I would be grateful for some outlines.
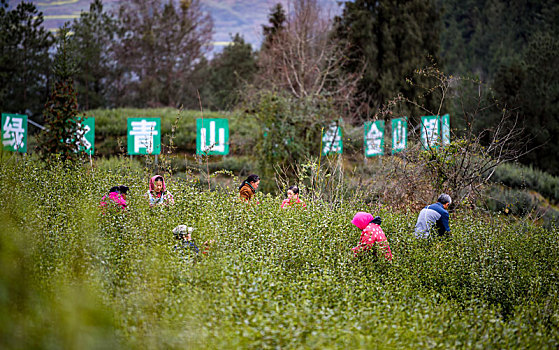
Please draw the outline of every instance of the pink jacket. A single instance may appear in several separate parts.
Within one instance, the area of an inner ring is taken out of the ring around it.
[[[290,203],[289,198],[288,198],[284,200],[283,201],[281,205],[281,209],[287,208],[288,207],[294,204],[299,204],[298,206],[305,208],[306,206],[306,204],[298,198],[297,199],[294,203]]]
[[[121,207],[123,210],[126,209],[126,205],[127,205],[126,201],[122,196],[122,195],[117,192],[110,192],[108,196],[107,195],[103,196],[100,202],[100,207],[104,208],[105,207],[107,206],[107,202],[110,200]]]
[[[356,255],[361,252],[371,249],[377,243],[383,252],[384,250],[386,259],[390,261],[392,260],[392,254],[386,237],[380,225],[370,222],[375,218],[371,214],[364,212],[358,212],[354,217],[351,223],[362,230],[360,242],[356,247],[352,248],[354,255]]]

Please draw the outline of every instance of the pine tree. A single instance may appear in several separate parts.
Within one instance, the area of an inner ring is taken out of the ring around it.
[[[268,16],[269,21],[270,25],[262,25],[263,29],[264,40],[262,45],[264,49],[268,48],[273,42],[276,35],[285,29],[287,19],[285,11],[281,3],[277,3],[273,8],[271,12]]]
[[[76,85],[80,98],[80,107],[86,110],[93,109],[106,106],[109,99],[110,87],[111,87],[110,78],[112,72],[111,63],[111,47],[115,37],[117,28],[115,19],[107,13],[103,11],[103,5],[101,0],[94,0],[90,6],[89,12],[82,12],[79,19],[75,20],[71,27],[74,34],[71,39],[74,47],[76,47],[75,54],[79,71],[75,77]]]
[[[55,57],[54,72],[55,82],[49,97],[45,105],[44,114],[46,125],[46,129],[39,135],[39,149],[46,160],[59,155],[62,160],[76,160],[78,157],[78,147],[76,144],[75,139],[80,126],[78,118],[78,109],[77,96],[74,85],[73,77],[76,73],[76,66],[72,58],[72,52],[68,37],[69,27],[66,25],[60,29],[57,39],[57,52]]]
[[[522,55],[522,59],[502,66],[496,75],[493,85],[497,94],[498,99],[502,106],[512,109],[520,116],[525,125],[525,132],[529,137],[530,141],[525,145],[527,149],[538,147],[536,151],[528,153],[522,160],[554,175],[559,175],[559,161],[557,157],[559,150],[559,82],[559,40],[551,33],[538,33],[533,35]]]
[[[441,34],[442,53],[448,73],[466,75],[474,74],[484,81],[491,82],[502,64],[509,64],[513,61],[521,59],[522,52],[529,42],[533,34],[539,32],[548,32],[554,35],[559,35],[559,2],[555,0],[435,0],[437,4],[442,10],[442,16],[443,30]]]
[[[210,78],[211,91],[210,98],[210,102],[212,107],[222,110],[231,106],[238,101],[239,94],[239,89],[246,83],[250,83],[257,69],[255,56],[249,43],[246,43],[240,35],[238,33],[233,37],[232,44],[224,48],[224,50],[213,59],[211,64],[212,68]]]

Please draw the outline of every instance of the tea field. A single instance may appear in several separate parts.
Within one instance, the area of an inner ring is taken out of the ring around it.
[[[48,166],[38,160],[2,156],[0,175],[0,349],[109,349],[120,348],[235,349],[306,348],[329,349],[405,349],[413,348],[464,349],[557,349],[559,345],[559,230],[542,228],[514,218],[461,209],[451,215],[452,238],[446,240],[416,241],[413,232],[417,211],[395,212],[380,203],[368,207],[359,197],[338,203],[308,202],[307,209],[280,210],[281,196],[258,194],[259,205],[239,202],[235,187],[204,191],[194,178],[169,179],[167,186],[177,201],[174,206],[150,208],[144,197],[151,172],[133,168],[126,160],[111,169],[55,163]],[[356,211],[368,211],[381,216],[394,258],[392,263],[370,257],[355,260],[350,249],[357,244],[361,232],[349,223]],[[200,247],[205,240],[216,240],[208,254],[178,255],[171,230],[180,223],[195,227],[193,238]],[[111,186],[120,184],[129,185],[128,208],[124,211],[111,208],[102,213],[98,202]]]

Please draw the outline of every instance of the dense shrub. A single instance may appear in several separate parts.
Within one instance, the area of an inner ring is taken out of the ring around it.
[[[559,202],[559,178],[537,169],[530,167],[514,164],[505,163],[499,166],[496,170],[492,178],[492,182],[500,183],[506,186],[517,189],[530,189],[538,192],[551,201],[556,204]]]
[[[559,226],[559,211],[556,207],[549,204],[546,199],[536,192],[523,189],[510,189],[496,185],[492,185],[487,192],[487,197],[485,201],[485,207],[495,213],[502,213],[515,216],[522,220],[538,221],[542,223],[544,227],[549,228],[553,226]]]
[[[380,215],[394,255],[392,264],[369,257],[357,261],[350,253],[361,233],[349,223],[356,210],[373,210],[358,199],[333,206],[319,198],[309,202],[306,210],[279,210],[280,198],[257,193],[258,205],[240,203],[235,190],[202,191],[189,176],[168,180],[168,188],[176,198],[175,206],[150,208],[144,199],[149,171],[136,171],[127,160],[108,166],[75,168],[61,163],[47,168],[32,159],[7,158],[0,169],[0,260],[0,348],[80,347],[85,348],[545,348],[559,347],[559,230],[542,228],[500,216],[487,216],[477,212],[458,212],[451,217],[452,238],[425,242],[413,239],[416,212],[398,213],[375,203],[375,214]],[[173,248],[172,228],[179,223],[196,227],[194,238],[198,244],[208,239],[217,240],[209,254],[180,257]],[[124,212],[109,210],[100,214],[98,201],[111,185],[122,183],[129,185],[129,208]]]

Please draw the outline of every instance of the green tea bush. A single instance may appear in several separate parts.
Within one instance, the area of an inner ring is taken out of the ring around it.
[[[509,213],[520,216],[525,216],[539,208],[543,204],[543,199],[533,192],[531,193],[525,190],[513,189],[508,189],[498,186],[494,186],[489,189],[488,194],[489,194],[486,206],[491,210],[497,212]]]
[[[112,159],[112,165],[75,167],[62,163],[47,168],[31,158],[3,159],[0,169],[0,261],[0,347],[7,349],[36,348],[255,348],[534,348],[553,349],[559,347],[559,231],[555,228],[546,229],[502,216],[467,211],[451,214],[451,238],[417,242],[412,233],[417,213],[412,211],[395,212],[379,203],[369,206],[357,198],[333,206],[319,198],[306,201],[308,208],[280,210],[281,198],[257,193],[258,204],[240,202],[236,188],[202,191],[192,178],[169,178],[167,186],[177,200],[174,206],[150,208],[144,196],[150,173],[135,170],[128,159]],[[356,211],[370,211],[380,216],[394,256],[392,264],[369,256],[355,260],[350,249],[359,241],[360,231],[349,223]],[[196,227],[192,237],[201,249],[204,240],[216,240],[208,253],[181,255],[173,248],[176,242],[170,230],[180,223]],[[99,209],[99,201],[112,185],[125,184],[130,187],[127,210]]]
[[[247,156],[227,157],[229,156],[210,156],[207,166],[205,156],[197,157],[185,157],[181,158],[175,157],[171,159],[170,166],[176,172],[186,172],[191,171],[195,173],[205,174],[209,169],[210,175],[225,169],[236,174],[239,174],[245,177],[253,172],[256,167],[255,161],[251,158]]]

